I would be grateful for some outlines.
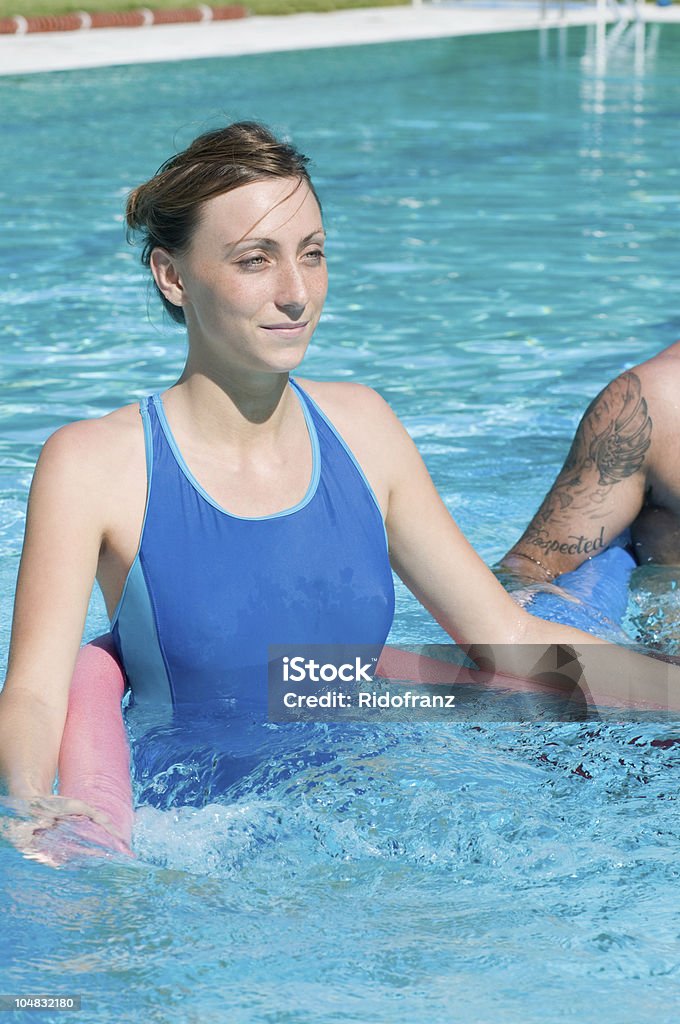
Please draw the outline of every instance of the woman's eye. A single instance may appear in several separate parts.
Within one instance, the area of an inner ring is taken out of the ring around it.
[[[246,270],[252,269],[256,269],[264,265],[266,261],[264,256],[259,255],[257,256],[249,257],[243,260],[238,261],[238,265]]]
[[[305,258],[313,262],[320,263],[325,257],[324,252],[318,249],[305,253]]]

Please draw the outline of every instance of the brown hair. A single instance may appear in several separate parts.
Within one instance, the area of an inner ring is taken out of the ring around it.
[[[131,242],[142,240],[141,263],[149,268],[151,253],[158,246],[175,255],[180,255],[188,250],[203,202],[252,182],[272,178],[294,178],[306,184],[319,203],[307,169],[308,159],[290,144],[280,141],[261,123],[243,121],[201,134],[187,148],[168,159],[150,180],[134,189],[128,197],[126,208],[127,238]],[[155,286],[168,313],[178,323],[185,323],[184,310],[169,301]]]

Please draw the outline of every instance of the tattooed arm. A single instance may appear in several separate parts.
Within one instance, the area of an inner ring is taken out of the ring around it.
[[[617,535],[634,521],[643,504],[647,480],[647,454],[650,447],[653,428],[639,378],[635,372],[630,371],[612,381],[592,402],[582,418],[563,468],[523,535],[502,560],[501,566],[522,577],[544,581],[574,569],[585,560],[603,550]]]

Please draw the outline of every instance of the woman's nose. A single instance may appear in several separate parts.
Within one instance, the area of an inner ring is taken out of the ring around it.
[[[276,306],[292,320],[298,320],[302,315],[308,302],[308,294],[306,284],[298,265],[283,267],[279,284]]]
[[[289,317],[293,321],[298,320],[302,315],[304,311],[306,303],[292,302],[286,303],[278,302],[277,307]]]

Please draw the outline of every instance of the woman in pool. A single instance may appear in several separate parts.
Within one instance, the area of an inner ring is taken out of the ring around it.
[[[292,381],[289,374],[301,363],[324,306],[327,282],[321,209],[302,155],[257,124],[239,123],[199,137],[128,198],[127,226],[144,240],[143,256],[170,317],[188,327],[188,357],[180,379],[161,396],[58,430],[45,444],[33,479],[16,601],[9,672],[0,700],[0,768],[13,795],[30,800],[51,795],[68,702],[69,688],[95,576],[104,594],[118,650],[136,698],[177,704],[263,692],[268,643],[384,643],[391,624],[394,604],[391,567],[457,642],[492,645],[498,669],[528,675],[527,644],[577,644],[588,676],[599,642],[577,630],[535,619],[516,605],[463,537],[440,499],[409,435],[379,395],[359,384]],[[627,660],[622,671],[631,679],[643,668],[646,694],[664,701],[668,667],[609,646]]]

